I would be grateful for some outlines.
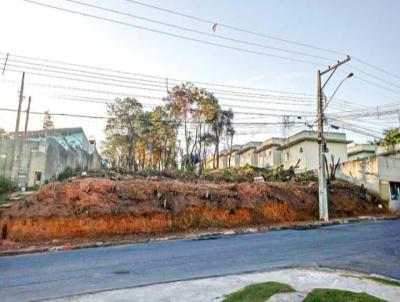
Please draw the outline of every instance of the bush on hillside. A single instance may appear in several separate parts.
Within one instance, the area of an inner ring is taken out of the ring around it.
[[[63,170],[64,171],[60,173],[57,178],[59,180],[57,181],[62,181],[72,177],[73,175],[74,177],[74,172],[72,168],[68,167],[67,167]]]
[[[2,176],[0,176],[0,194],[8,193],[12,191],[12,182],[8,179]]]

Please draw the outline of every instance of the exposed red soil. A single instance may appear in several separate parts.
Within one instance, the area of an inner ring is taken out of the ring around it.
[[[146,234],[163,233],[208,228],[227,228],[311,220],[316,219],[318,214],[317,187],[315,183],[307,186],[291,183],[254,183],[220,184],[207,182],[187,183],[179,181],[136,180],[114,181],[102,178],[88,178],[70,182],[49,184],[42,187],[39,191],[16,203],[0,214],[0,228],[3,239],[15,241],[32,241],[82,237],[93,238],[104,236],[128,234]],[[332,218],[364,215],[385,214],[387,210],[378,208],[378,199],[373,196],[367,200],[360,192],[359,188],[343,182],[336,182],[329,195],[330,214]]]

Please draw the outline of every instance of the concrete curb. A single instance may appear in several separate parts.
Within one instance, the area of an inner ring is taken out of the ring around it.
[[[83,249],[100,247],[104,247],[129,244],[183,239],[190,240],[210,240],[217,239],[223,236],[230,236],[248,234],[261,233],[273,231],[288,230],[310,230],[328,226],[346,224],[385,220],[395,220],[400,219],[400,215],[386,215],[384,216],[361,216],[352,218],[336,219],[327,222],[319,221],[309,221],[292,224],[282,224],[270,226],[253,227],[240,229],[230,229],[221,231],[207,232],[203,232],[198,234],[163,236],[141,240],[131,240],[116,242],[100,242],[85,244],[80,244],[72,245],[68,244],[60,246],[38,247],[23,249],[3,251],[0,252],[0,257],[9,256],[38,253],[49,252],[66,251]]]

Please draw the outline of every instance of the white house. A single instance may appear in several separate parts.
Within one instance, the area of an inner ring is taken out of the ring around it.
[[[281,161],[285,168],[294,167],[299,160],[300,160],[299,164],[295,172],[303,172],[317,169],[319,164],[319,148],[317,132],[313,131],[304,130],[289,137],[284,141],[280,148],[281,152]],[[351,143],[351,141],[346,140],[346,133],[326,132],[324,134],[328,149],[328,153],[325,154],[329,162],[331,161],[331,156],[334,155],[335,163],[339,158],[342,163],[343,162],[347,161],[347,144]]]
[[[258,162],[257,166],[263,168],[275,168],[281,165],[281,152],[280,148],[284,141],[283,139],[279,138],[269,138],[256,148],[255,153],[257,154]]]
[[[226,155],[227,167],[239,167],[240,165],[240,158],[239,151],[242,146],[237,144],[238,145],[234,145],[228,150]]]
[[[261,145],[261,142],[249,142],[241,147],[238,153],[240,157],[239,159],[241,168],[247,164],[254,166],[258,165],[257,155],[256,150],[259,145]]]
[[[371,144],[356,144],[348,147],[347,149],[348,157],[349,162],[350,160],[359,159],[375,155],[375,149],[376,149],[375,145]]]

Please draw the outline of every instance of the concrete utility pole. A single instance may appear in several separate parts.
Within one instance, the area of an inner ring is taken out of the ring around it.
[[[25,128],[24,131],[24,139],[28,138],[27,137],[28,124],[30,111],[31,100],[31,96],[29,96],[28,102],[28,106],[26,112]]]
[[[24,86],[25,72],[23,72],[22,76],[21,87],[19,93],[19,101],[17,115],[15,131],[14,136],[13,157],[12,162],[13,166],[12,167],[12,173],[11,177],[13,181],[18,182],[19,158],[18,137],[18,136],[20,121],[21,110],[23,99]]]
[[[339,66],[351,60],[349,56],[344,60],[339,62],[333,66],[330,66],[325,70],[321,72],[319,69],[317,72],[317,127],[319,150],[318,182],[319,186],[319,216],[320,220],[327,221],[329,220],[328,209],[327,180],[326,178],[325,161],[325,153],[327,153],[326,143],[323,130],[325,120],[324,116],[323,91],[324,88],[332,76]],[[321,86],[321,76],[331,71],[332,71],[325,83]]]

